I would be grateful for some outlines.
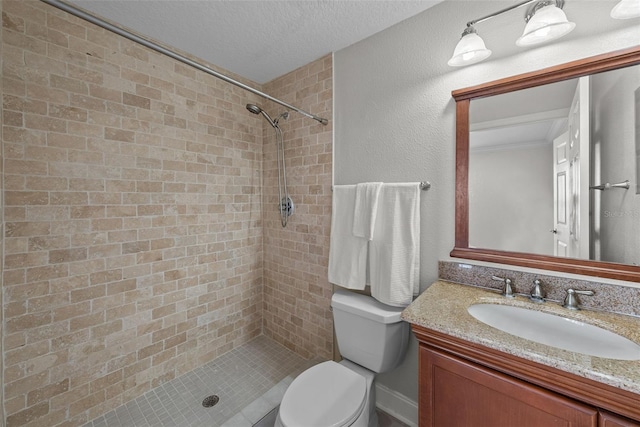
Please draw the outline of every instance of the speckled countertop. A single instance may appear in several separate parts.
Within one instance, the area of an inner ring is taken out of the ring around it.
[[[583,310],[575,311],[566,310],[556,303],[550,302],[536,304],[521,296],[514,299],[508,299],[495,292],[482,288],[443,281],[437,281],[426,290],[410,305],[403,311],[402,318],[407,322],[430,329],[552,367],[635,393],[640,394],[640,361],[613,360],[576,353],[541,344],[500,331],[477,320],[466,311],[468,306],[479,303],[491,303],[517,306],[560,315],[594,325],[619,334],[635,342],[640,344],[640,318],[610,313]]]

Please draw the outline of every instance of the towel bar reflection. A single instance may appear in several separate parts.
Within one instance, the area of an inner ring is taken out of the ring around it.
[[[629,189],[630,187],[629,180],[625,180],[625,181],[619,183],[613,184],[608,183],[596,186],[590,186],[589,188],[592,190],[598,190],[602,191],[607,190],[613,188],[618,188]]]

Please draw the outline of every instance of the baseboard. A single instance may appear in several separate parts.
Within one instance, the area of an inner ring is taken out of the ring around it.
[[[390,389],[384,385],[376,384],[376,407],[411,427],[418,427],[418,404],[402,394]]]

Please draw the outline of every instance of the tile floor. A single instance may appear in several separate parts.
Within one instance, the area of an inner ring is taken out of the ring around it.
[[[272,410],[278,405],[286,389],[296,375],[321,360],[306,360],[267,337],[261,336],[221,356],[204,366],[166,383],[123,405],[87,423],[84,427],[204,427],[272,427],[274,418]],[[379,413],[381,427],[406,427],[406,425],[383,413]],[[217,395],[220,401],[214,406],[207,408],[203,407],[203,400],[210,395]]]

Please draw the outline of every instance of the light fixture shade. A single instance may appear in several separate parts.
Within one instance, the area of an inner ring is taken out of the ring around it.
[[[562,37],[572,31],[575,27],[575,23],[569,22],[563,10],[552,3],[543,7],[536,11],[526,24],[523,34],[515,43],[519,46],[529,46],[542,43]]]
[[[640,0],[621,0],[610,12],[611,17],[615,19],[627,19],[640,17]]]
[[[448,62],[448,65],[458,67],[473,64],[481,61],[487,58],[492,54],[491,50],[487,49],[483,40],[472,27],[468,27],[465,31],[455,48],[453,55]]]

